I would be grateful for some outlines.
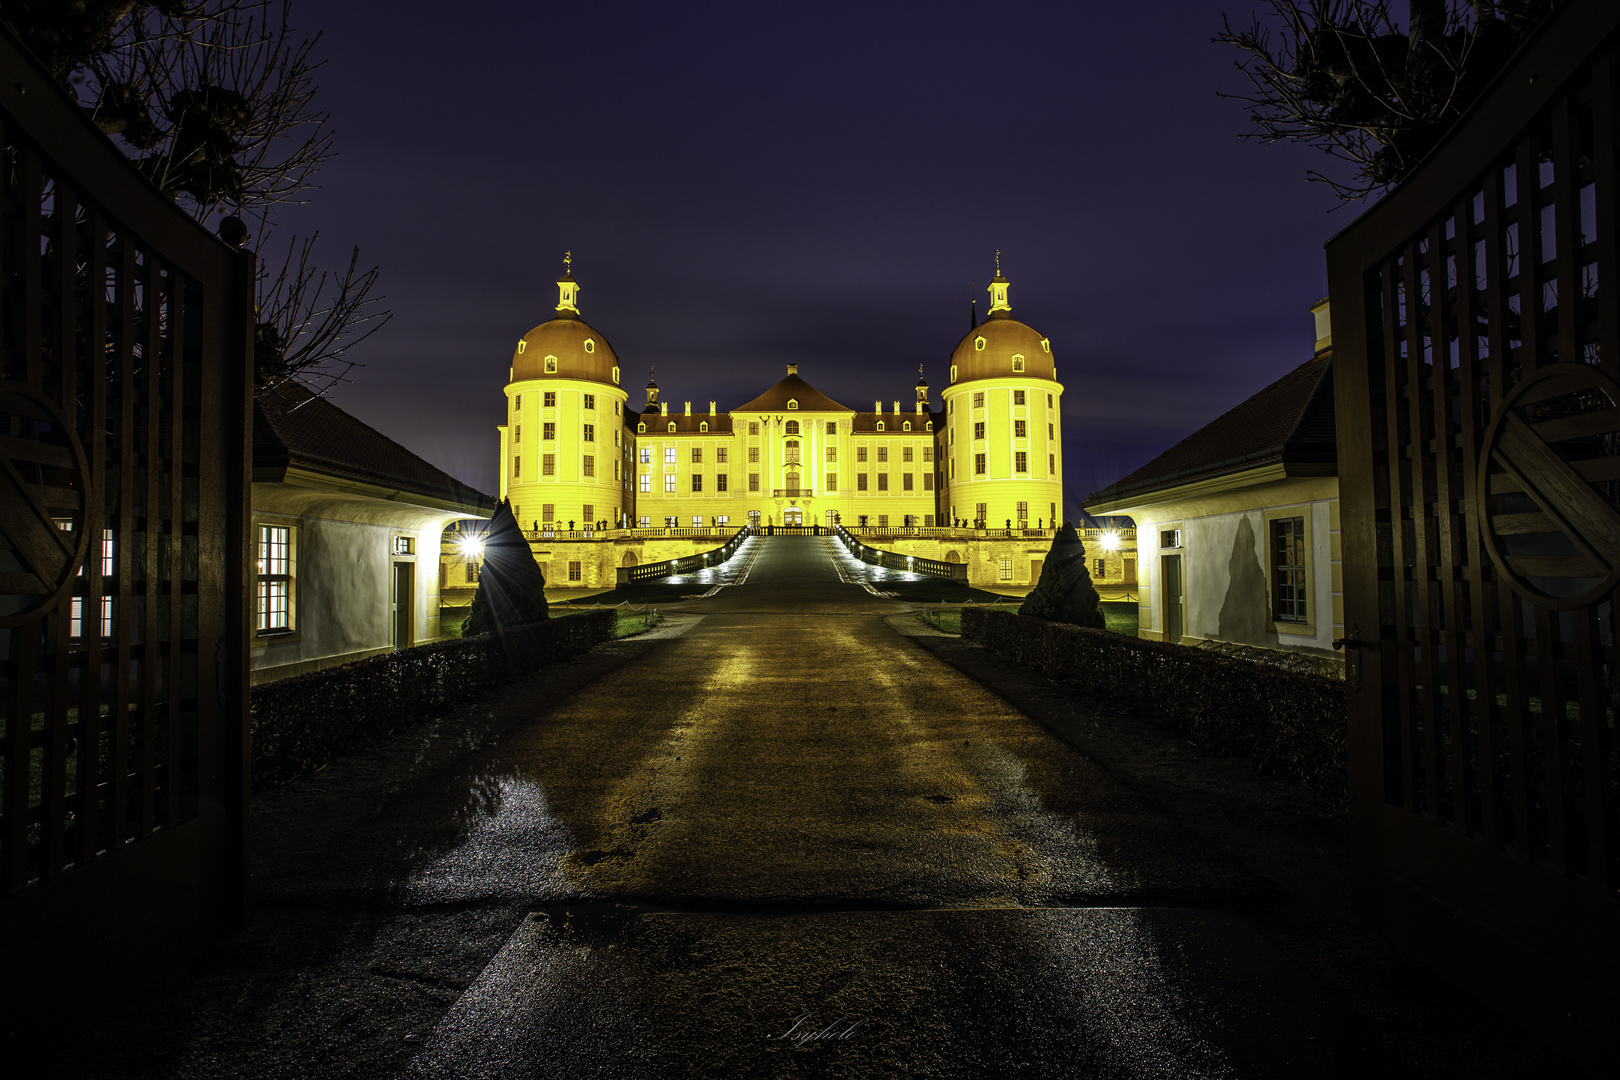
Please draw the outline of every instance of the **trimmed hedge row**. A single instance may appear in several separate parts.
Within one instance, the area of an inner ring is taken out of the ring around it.
[[[475,700],[490,689],[528,675],[543,666],[587,650],[616,636],[617,610],[605,609],[464,639],[427,644],[257,686],[250,691],[251,780],[254,792],[276,787],[324,765],[334,757],[370,746],[411,726]]]
[[[961,630],[963,637],[1130,713],[1172,720],[1199,748],[1226,755],[1250,757],[1262,772],[1299,782],[1342,807],[1347,801],[1347,719],[1344,681],[1319,675],[1287,671],[1190,648],[976,607],[962,609]]]

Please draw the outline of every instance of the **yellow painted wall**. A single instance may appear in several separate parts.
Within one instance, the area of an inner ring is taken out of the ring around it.
[[[1018,503],[1024,502],[1030,527],[1050,525],[1063,519],[1061,385],[1050,380],[1007,376],[951,384],[944,393],[946,473],[948,500],[944,513],[948,519],[975,520],[982,502],[990,528],[1005,527],[1008,520],[1019,526]],[[985,454],[986,473],[976,474],[976,455]],[[1015,469],[1017,452],[1026,453],[1026,471]],[[1017,437],[1017,421],[1026,423],[1024,438]],[[1024,404],[1016,404],[1016,392],[1025,391]],[[983,438],[976,438],[978,424],[984,424]]]
[[[619,387],[607,383],[551,377],[511,383],[506,387],[507,423],[501,426],[501,497],[511,499],[517,520],[527,530],[537,522],[569,523],[603,520],[616,524],[621,513],[632,509],[627,472],[631,447],[623,429],[623,413],[628,397]],[[551,475],[546,475],[546,455],[551,455]]]

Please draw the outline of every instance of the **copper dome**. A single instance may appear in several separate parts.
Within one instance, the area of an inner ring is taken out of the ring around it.
[[[955,348],[950,362],[954,371],[953,385],[984,378],[1001,377],[1039,378],[1055,380],[1055,366],[1048,341],[1034,329],[1002,313],[996,313],[968,333]],[[1014,362],[1020,355],[1023,359],[1023,371],[1015,371]]]
[[[532,329],[521,339],[512,358],[512,382],[552,378],[592,381],[615,386],[614,371],[619,362],[614,351],[604,336],[576,316],[562,314]],[[547,357],[554,358],[553,370],[548,370]]]

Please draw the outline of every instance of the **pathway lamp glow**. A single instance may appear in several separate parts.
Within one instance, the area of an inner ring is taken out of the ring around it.
[[[460,550],[463,556],[470,559],[478,558],[482,556],[485,546],[483,537],[478,535],[464,535],[459,541]]]
[[[1104,549],[1110,551],[1118,550],[1120,542],[1118,534],[1114,532],[1106,532],[1101,539],[1101,543]]]

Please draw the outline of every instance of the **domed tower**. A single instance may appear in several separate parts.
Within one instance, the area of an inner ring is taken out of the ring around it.
[[[555,316],[526,333],[515,346],[507,389],[508,419],[500,428],[502,469],[500,494],[511,500],[516,518],[527,531],[537,522],[544,526],[582,529],[600,520],[615,526],[632,507],[627,477],[624,420],[627,396],[620,386],[620,363],[605,337],[580,318],[570,256],[565,256],[565,272],[558,281],[559,296]]]
[[[949,519],[985,522],[986,527],[1051,525],[1063,515],[1060,385],[1057,381],[1050,341],[1032,328],[1012,318],[1008,297],[1009,282],[1001,275],[998,252],[996,276],[989,286],[991,305],[985,321],[975,326],[957,345],[951,358],[948,385],[944,392],[946,432],[943,441],[947,465],[948,505],[941,511]]]

